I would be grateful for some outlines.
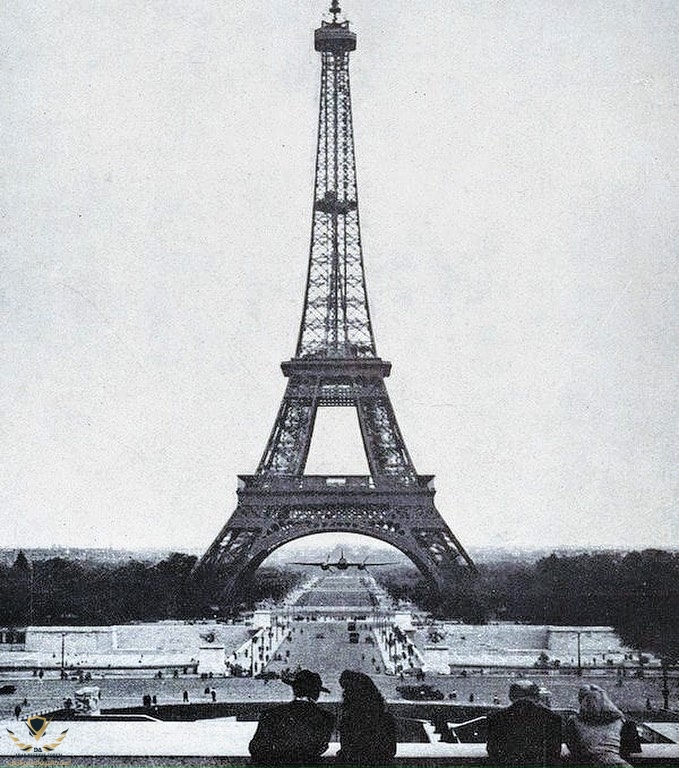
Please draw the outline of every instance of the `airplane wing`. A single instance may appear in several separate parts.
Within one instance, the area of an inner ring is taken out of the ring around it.
[[[304,562],[294,561],[289,564],[301,565],[314,566],[319,567],[324,566],[329,564],[324,561],[325,562]]]
[[[388,561],[386,562],[367,562],[360,564],[366,566],[383,566],[393,564],[397,564],[393,561]]]

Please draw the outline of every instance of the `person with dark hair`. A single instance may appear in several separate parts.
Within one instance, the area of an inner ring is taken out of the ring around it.
[[[340,750],[337,755],[337,762],[346,765],[380,766],[390,763],[396,754],[396,724],[392,715],[387,711],[384,698],[369,676],[359,672],[345,670],[340,676],[339,681],[343,691],[343,700],[339,724]]]
[[[541,766],[554,765],[560,763],[562,722],[560,716],[554,713],[539,700],[540,690],[536,684],[526,680],[519,680],[511,684],[509,691],[510,706],[489,715],[487,721],[487,750],[491,763],[499,765]]]
[[[626,759],[631,753],[641,751],[640,739],[634,723],[625,719],[623,713],[611,700],[605,691],[597,685],[590,684],[581,687],[578,695],[580,706],[579,713],[569,719],[566,726],[565,739],[573,762],[579,765],[607,765],[630,766]]]
[[[334,715],[318,706],[317,701],[321,691],[329,692],[327,688],[323,687],[320,675],[307,669],[300,669],[292,676],[280,679],[292,687],[293,700],[287,703],[265,711],[261,714],[256,732],[249,745],[249,750],[254,763],[265,765],[282,765],[311,764],[327,750],[335,721]]]

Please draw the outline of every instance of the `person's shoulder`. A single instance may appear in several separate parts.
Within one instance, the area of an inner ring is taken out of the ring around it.
[[[548,720],[555,718],[561,719],[561,716],[554,712],[545,704],[540,701],[535,701],[531,699],[520,699],[519,701],[515,701],[509,709],[515,708],[517,712],[528,712],[539,717],[543,717]]]
[[[552,711],[549,707],[542,705],[538,705],[543,714],[546,719],[556,722],[562,723],[562,719],[561,715],[556,712]]]
[[[524,698],[513,703],[508,707],[496,713],[500,719],[506,718],[536,718],[541,720],[561,723],[562,719],[560,715],[554,712],[548,707],[540,702],[534,701]]]
[[[510,705],[493,711],[487,715],[487,723],[492,723],[490,722],[497,723],[502,722],[507,719],[512,717],[512,716],[516,711],[514,704]]]
[[[547,706],[539,702],[530,702],[530,706],[529,711],[531,716],[543,722],[561,726],[562,722],[562,718],[558,713],[554,712]]]
[[[289,710],[293,712],[298,716],[306,718],[310,718],[331,723],[335,723],[335,715],[324,707],[314,702],[308,701],[301,701],[295,700],[289,704]]]
[[[261,712],[259,720],[261,722],[271,722],[288,713],[291,709],[289,701],[288,703],[281,704],[267,708]]]

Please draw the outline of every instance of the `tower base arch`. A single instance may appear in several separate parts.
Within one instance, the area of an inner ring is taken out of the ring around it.
[[[417,567],[432,589],[443,591],[448,580],[457,578],[462,567],[474,569],[473,562],[442,519],[434,504],[433,477],[417,475],[417,482],[408,486],[397,484],[375,487],[370,476],[311,476],[265,477],[254,475],[239,477],[238,504],[232,516],[194,570],[213,600],[223,608],[234,607],[240,589],[269,555],[283,545],[312,534],[325,533],[355,533],[374,538],[397,548]]]

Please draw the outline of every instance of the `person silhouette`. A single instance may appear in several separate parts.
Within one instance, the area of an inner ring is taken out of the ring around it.
[[[396,724],[393,716],[387,711],[384,698],[369,676],[360,672],[344,670],[339,679],[343,692],[343,700],[339,723],[340,750],[337,755],[337,762],[346,765],[362,765],[366,766],[383,765],[390,763],[396,754]]]
[[[492,765],[554,765],[560,763],[562,722],[560,716],[553,712],[539,700],[540,690],[538,685],[528,680],[519,680],[511,684],[509,690],[510,706],[489,715],[487,721],[487,751]]]
[[[296,765],[313,763],[327,750],[335,721],[335,715],[318,706],[317,701],[321,691],[329,692],[327,688],[323,687],[320,675],[307,669],[300,669],[292,676],[281,680],[292,687],[293,700],[287,703],[262,712],[255,734],[249,745],[249,750],[254,762],[261,765]]]

